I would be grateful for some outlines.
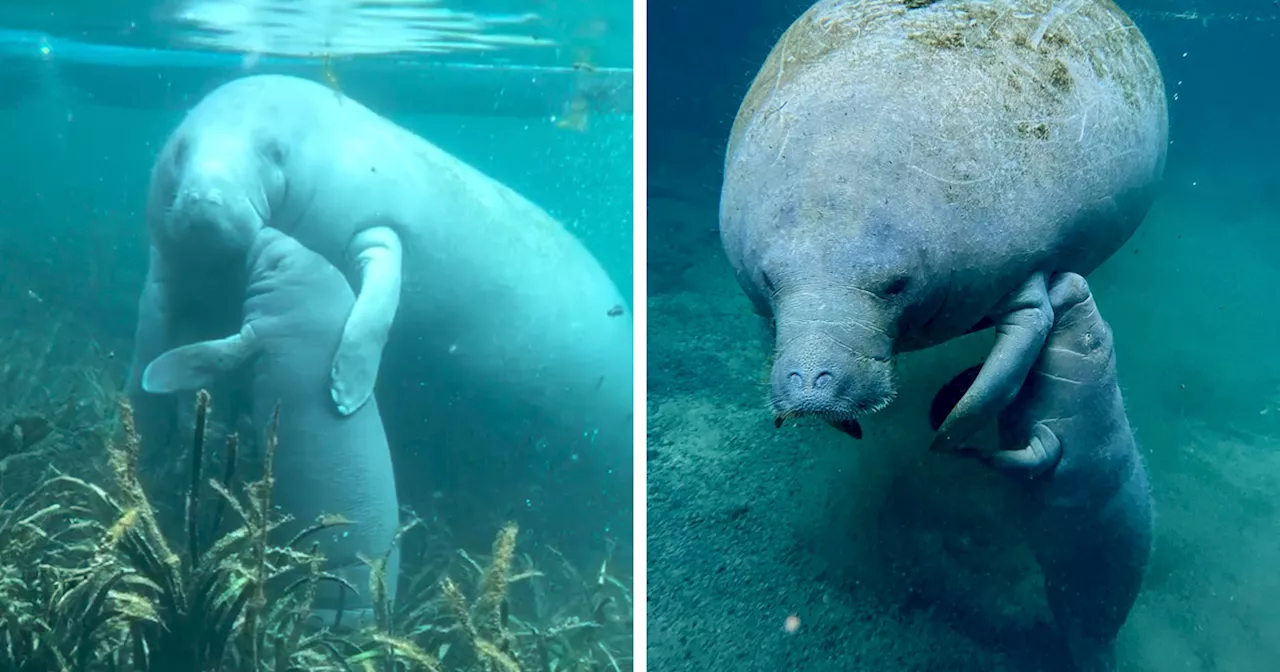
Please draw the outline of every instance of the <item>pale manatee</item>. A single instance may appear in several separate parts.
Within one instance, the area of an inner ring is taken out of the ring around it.
[[[167,446],[178,423],[174,397],[143,394],[137,377],[149,361],[168,348],[224,334],[239,320],[240,290],[221,270],[237,264],[258,231],[268,226],[287,233],[343,271],[358,294],[333,361],[330,387],[336,409],[349,414],[369,400],[377,379],[389,438],[408,465],[399,476],[413,479],[414,491],[444,491],[428,504],[463,513],[482,510],[523,517],[544,507],[560,509],[538,528],[581,539],[582,534],[630,534],[632,476],[632,319],[625,300],[595,258],[565,227],[528,199],[431,143],[322,84],[294,77],[263,75],[236,79],[215,89],[197,104],[168,138],[153,167],[148,203],[150,266],[140,304],[130,384],[144,441]],[[488,538],[496,529],[455,518],[455,527]],[[385,348],[394,363],[379,378]],[[537,485],[540,498],[519,488]]]
[[[1028,538],[1045,578],[1044,585],[1051,611],[1081,672],[1112,672],[1116,669],[1114,643],[1140,592],[1153,546],[1153,508],[1146,470],[1126,414],[1117,376],[1113,337],[1082,276],[1068,273],[1053,277],[1048,295],[1056,319],[1041,353],[1017,397],[999,414],[999,451],[959,450],[1023,480]],[[975,377],[975,368],[961,373],[935,397],[930,419],[935,428]]]
[[[187,344],[159,355],[143,372],[140,385],[149,393],[166,394],[212,387],[220,380],[248,368],[253,422],[260,431],[266,428],[279,404],[279,423],[273,465],[275,482],[272,503],[294,519],[276,530],[282,543],[324,515],[339,515],[352,523],[320,532],[318,549],[326,555],[326,568],[345,578],[360,593],[354,596],[332,581],[319,584],[313,610],[328,622],[353,624],[372,618],[370,568],[363,559],[376,560],[388,554],[385,576],[388,595],[394,599],[399,569],[399,548],[392,545],[399,525],[399,506],[391,456],[376,401],[371,401],[349,415],[341,415],[333,406],[329,391],[330,365],[355,298],[344,276],[324,258],[310,251],[285,234],[270,228],[261,230],[250,245],[246,264],[240,269],[246,278],[242,328],[231,337]]]
[[[893,374],[895,355],[936,345],[977,329],[996,326],[995,344],[975,382],[935,436],[933,450],[951,450],[1011,401],[1038,354],[1053,321],[1045,279],[1058,272],[1090,273],[1129,239],[1147,213],[1165,165],[1168,127],[1165,90],[1157,62],[1140,30],[1111,0],[821,0],[784,32],[757,75],[735,119],[726,155],[719,221],[724,248],[742,287],[759,312],[774,319],[776,341],[771,380],[772,410],[779,424],[787,417],[814,414],[859,437],[858,417],[884,409],[898,393]]]

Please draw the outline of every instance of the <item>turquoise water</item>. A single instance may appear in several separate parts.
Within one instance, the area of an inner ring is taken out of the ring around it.
[[[752,4],[652,2],[649,15],[649,422],[648,666],[655,669],[1067,672],[1072,669],[1054,635],[1038,568],[1018,529],[1018,510],[1007,483],[977,465],[941,459],[930,452],[929,403],[940,385],[990,351],[990,335],[975,335],[898,359],[899,396],[889,408],[864,419],[861,442],[816,421],[774,426],[768,384],[774,334],[754,315],[725,258],[717,228],[725,142],[746,89],[780,35],[811,1]],[[1280,224],[1280,78],[1280,9],[1269,1],[1116,0],[1147,36],[1163,72],[1171,119],[1168,165],[1158,198],[1135,236],[1089,278],[1101,312],[1113,327],[1121,389],[1152,482],[1156,539],[1146,581],[1117,643],[1120,671],[1266,672],[1280,668],[1280,540],[1280,432],[1276,254]]]
[[[249,73],[282,72],[328,83],[540,205],[586,246],[624,297],[632,296],[632,221],[631,6],[626,3],[472,3],[471,11],[537,13],[540,34],[558,46],[463,55],[401,53],[365,56],[300,57],[193,49],[150,3],[66,3],[6,3],[0,9],[0,330],[0,421],[7,431],[23,418],[39,418],[52,432],[33,446],[0,439],[0,499],[31,489],[49,467],[105,482],[105,441],[117,433],[115,400],[124,386],[147,259],[145,208],[149,173],[157,152],[190,107],[218,84]],[[406,567],[443,569],[469,592],[480,584],[471,570],[489,561],[491,541],[508,518],[532,528],[518,536],[510,592],[502,607],[513,654],[533,645],[532,627],[548,636],[554,657],[610,660],[630,670],[630,490],[607,495],[626,509],[601,513],[615,528],[548,535],[549,520],[528,518],[529,500],[494,500],[462,519],[444,520],[434,514],[448,498],[501,485],[400,474],[401,503],[425,518],[426,535],[406,536]],[[164,524],[179,522],[183,503],[170,474],[142,474]],[[606,646],[558,639],[567,618],[595,623]],[[449,669],[468,669],[461,647],[451,655],[431,638],[416,640]],[[384,417],[390,436],[411,432],[417,418]],[[611,584],[584,592],[582,581],[593,581],[607,564]],[[536,488],[545,473],[519,474],[520,485]]]
[[[567,58],[579,58],[582,52],[589,52],[597,66],[630,68],[632,64],[631,42],[633,13],[630,4],[617,2],[591,2],[587,0],[478,0],[466,3],[414,2],[372,2],[345,0],[323,0],[299,3],[281,0],[240,4],[244,6],[275,6],[318,14],[326,8],[389,5],[401,5],[472,12],[494,17],[537,16],[519,31],[555,42],[561,48],[521,50],[517,53],[499,51],[458,55],[438,54],[433,57],[478,62],[498,61],[541,66],[566,65]],[[225,6],[232,3],[199,3],[188,0],[121,0],[114,2],[91,3],[80,0],[11,0],[0,5],[0,25],[7,29],[34,31],[97,44],[151,48],[178,47],[192,25],[181,20],[181,11],[192,6]]]

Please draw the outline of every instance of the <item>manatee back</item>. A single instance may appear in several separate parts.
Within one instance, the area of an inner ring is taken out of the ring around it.
[[[878,208],[888,206],[911,222],[909,230],[893,232],[905,246],[935,251],[934,266],[964,271],[966,261],[1006,266],[1011,260],[1063,258],[1055,269],[1088,273],[1132,235],[1148,208],[1165,163],[1168,117],[1162,77],[1152,51],[1135,24],[1110,0],[938,0],[931,2],[821,0],[798,19],[779,40],[756,77],[735,119],[726,155],[721,222],[726,251],[738,267],[769,246],[801,240],[855,238]]]

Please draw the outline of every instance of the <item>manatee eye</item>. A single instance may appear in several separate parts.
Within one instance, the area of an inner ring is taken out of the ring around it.
[[[761,279],[763,286],[768,293],[772,294],[775,290],[774,285],[770,277],[767,272],[761,271]]]
[[[264,153],[270,161],[272,163],[277,166],[281,165],[285,159],[285,153],[279,142],[272,140],[267,143],[264,149]]]
[[[767,273],[761,271],[758,276],[759,284],[745,281],[744,277],[739,275],[740,284],[745,291],[753,306],[754,311],[759,315],[768,316],[772,310],[772,300],[776,290]]]
[[[884,293],[887,296],[895,296],[902,293],[906,288],[908,284],[908,278],[904,276],[899,276],[890,282],[888,286],[885,288]]]

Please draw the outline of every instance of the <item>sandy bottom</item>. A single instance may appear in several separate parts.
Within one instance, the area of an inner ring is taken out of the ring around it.
[[[718,247],[715,192],[701,180],[683,181],[657,176],[650,200],[648,525],[649,667],[655,670],[907,670],[1067,672],[1065,653],[1055,644],[1037,566],[1021,539],[1010,485],[978,464],[928,454],[927,406],[937,386],[984,356],[990,337],[984,333],[900,359],[898,402],[863,423],[867,437],[859,442],[817,423],[792,423],[776,430],[765,405],[769,336],[737,286]],[[1170,176],[1169,188],[1133,241],[1090,278],[1101,309],[1114,327],[1127,405],[1150,471],[1158,517],[1156,548],[1144,590],[1118,641],[1121,669],[1136,672],[1270,671],[1280,657],[1280,356],[1277,346],[1280,216],[1276,177],[1211,180],[1189,173]],[[794,633],[784,627],[790,615],[799,619]]]

